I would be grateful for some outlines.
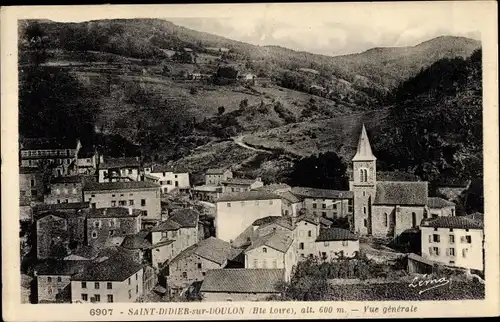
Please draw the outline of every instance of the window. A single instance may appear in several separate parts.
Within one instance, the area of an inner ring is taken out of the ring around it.
[[[113,295],[109,294],[108,296],[107,294],[107,302],[112,303],[113,303]]]
[[[227,203],[227,207],[231,207],[231,203]]]
[[[92,194],[91,197],[95,197],[95,194]]]
[[[131,285],[131,278],[128,278],[128,285]]]
[[[463,249],[462,250],[462,257],[466,258],[467,256],[468,250],[469,249],[465,248]]]
[[[364,182],[364,176],[363,169],[360,169],[359,172],[360,182]]]
[[[449,248],[448,251],[448,255],[451,256],[455,256],[455,249],[453,248]]]
[[[35,180],[33,179],[30,180],[31,186],[32,188],[35,184]]]
[[[255,259],[253,261],[253,266],[254,268],[258,268],[258,261],[259,260]]]
[[[364,219],[364,227],[367,227],[367,219]]]
[[[315,212],[314,210],[313,215],[316,216],[317,214],[316,210]]]
[[[387,227],[388,225],[388,215],[386,212],[384,215],[384,226]]]
[[[308,237],[312,237],[312,232],[310,229],[308,232]]]
[[[455,261],[449,261],[449,264],[453,264],[451,265],[455,264]]]
[[[323,211],[322,213],[322,217],[326,218],[327,214],[327,212]]]
[[[62,281],[62,278],[61,277],[57,277],[57,281],[60,282]]]
[[[466,242],[466,243],[471,244],[471,237],[472,236],[469,235],[465,236]]]
[[[137,284],[136,286],[136,293],[137,295],[139,291],[139,287]]]
[[[52,277],[48,277],[47,280],[48,283],[51,283],[52,281]]]
[[[262,268],[267,268],[267,263],[266,259],[263,259],[262,262]]]
[[[322,205],[322,209],[326,209],[326,204],[323,203]]]
[[[267,253],[267,248],[265,247],[263,247],[262,251],[263,249],[263,253]]]
[[[202,263],[198,263],[197,265],[198,269],[201,269],[202,267]]]
[[[100,302],[100,295],[99,294],[95,294],[94,297],[95,302]]]
[[[183,278],[187,278],[187,272],[182,272],[182,276]]]
[[[342,246],[346,246],[344,247],[348,246],[348,241],[347,240],[343,240],[342,242]]]
[[[81,296],[82,301],[88,301],[88,295],[84,293],[82,293]]]
[[[363,213],[366,214],[366,207],[363,207]]]
[[[273,200],[269,200],[269,204],[272,205],[273,204]]]
[[[117,195],[113,194],[112,193],[112,197],[115,197]]]
[[[111,207],[116,207],[116,201],[114,200],[112,201],[111,202]]]
[[[433,247],[433,255],[434,253],[437,257],[438,256],[440,255],[440,251],[439,247]]]
[[[128,296],[130,300],[132,296],[131,290],[128,290]]]
[[[322,259],[326,259],[327,257],[327,256],[326,252],[322,252],[321,255],[322,255]]]
[[[95,282],[95,289],[99,289],[100,287],[100,286],[99,282]]]
[[[202,272],[202,276],[205,276],[206,274],[206,272]]]
[[[136,282],[138,279],[138,274],[136,272],[135,276]]]
[[[328,247],[329,246],[329,242],[325,241],[324,244],[325,247]]]
[[[107,282],[107,289],[112,289],[112,282]]]
[[[304,248],[304,243],[300,242],[302,243],[299,243],[299,249],[303,250]]]
[[[87,285],[86,287],[86,282],[81,282],[81,287],[82,289],[86,289]]]
[[[179,185],[178,181],[175,181],[175,187],[178,187]]]
[[[124,200],[120,200],[119,203],[120,206],[126,206],[126,201]]]
[[[449,238],[449,242],[450,244],[454,244],[455,242],[454,235],[451,235],[450,233]]]
[[[364,182],[367,182],[368,170],[366,169],[364,169]]]
[[[317,204],[315,203],[312,204],[313,209],[316,209],[317,208]]]
[[[412,212],[412,227],[416,227],[417,225],[416,213],[414,212]]]
[[[134,205],[134,200],[129,200],[129,205],[132,206]]]
[[[336,210],[337,208],[337,204],[335,204],[337,203],[333,204],[333,209]]]
[[[433,234],[433,242],[438,243],[440,242],[440,235],[436,234]]]
[[[454,216],[455,214],[454,215],[455,209],[451,209],[451,216]]]
[[[273,268],[277,268],[277,263],[276,259],[273,259]]]

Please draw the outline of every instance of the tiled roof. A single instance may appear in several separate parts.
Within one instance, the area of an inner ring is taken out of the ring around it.
[[[271,192],[276,192],[280,190],[283,191],[292,189],[290,188],[292,187],[287,184],[282,183],[278,183],[276,184],[271,184],[262,186],[255,189],[253,190],[263,190]]]
[[[171,219],[167,219],[167,220],[162,222],[158,225],[152,228],[151,231],[154,232],[174,231],[180,229],[181,227],[181,225],[176,222],[172,221]]]
[[[408,173],[401,171],[377,171],[376,176],[378,181],[419,181],[419,177],[413,174]]]
[[[67,214],[69,213],[57,211],[47,211],[45,212],[40,212],[34,215],[35,219],[34,217],[35,220],[39,220],[44,218],[48,216],[53,216],[65,219],[69,219],[67,218],[71,216]]]
[[[161,165],[153,164],[151,168],[151,173],[161,173],[165,172],[182,173],[188,173],[188,171],[187,170],[177,166],[167,165]]]
[[[484,222],[484,217],[483,213],[477,212],[475,212],[475,213],[464,216],[470,219],[482,222]]]
[[[136,234],[134,235],[128,235],[126,236],[121,244],[121,247],[128,249],[147,249],[151,248],[152,244],[142,235],[140,234]]]
[[[123,281],[143,269],[143,265],[140,264],[133,261],[127,256],[117,253],[109,258],[100,262],[93,262],[92,265],[87,265],[84,271],[73,276],[71,280],[80,281]]]
[[[301,215],[296,218],[296,222],[299,223],[297,222],[305,221],[315,225],[318,225],[318,218],[315,216],[306,213],[306,214]]]
[[[86,258],[92,259],[96,257],[98,253],[98,250],[90,246],[83,246],[78,249],[73,251],[72,251],[70,255],[73,255]]]
[[[90,182],[86,183],[84,187],[84,191],[93,191],[116,190],[140,189],[160,188],[160,185],[156,183],[145,181],[130,181],[126,182],[102,182],[104,183]]]
[[[422,227],[446,228],[467,229],[483,229],[484,225],[483,222],[469,218],[465,216],[454,216],[450,217],[439,217],[429,221],[422,223]]]
[[[443,208],[448,207],[455,206],[455,203],[449,201],[439,197],[428,197],[428,201],[427,206],[430,208]]]
[[[234,194],[230,193],[231,194],[223,194],[216,202],[236,201],[259,200],[265,200],[282,199],[279,195],[265,191],[260,191],[256,190],[254,191],[247,191]]]
[[[76,149],[77,141],[69,140],[61,140],[54,138],[28,138],[23,140],[21,144],[21,150],[36,150],[57,149]]]
[[[262,246],[266,246],[274,249],[281,252],[285,253],[289,248],[293,242],[292,234],[281,230],[276,230],[264,236],[260,236],[255,238],[245,252],[255,249]]]
[[[196,244],[189,247],[182,252],[170,262],[173,263],[188,257],[192,255],[196,255],[211,261],[220,265],[224,264],[230,256],[232,254],[231,249],[231,245],[227,242],[214,237],[210,237],[203,240]]]
[[[408,259],[410,259],[419,262],[423,263],[430,266],[434,266],[435,262],[420,256],[414,253],[410,253],[409,255],[408,253]]]
[[[95,151],[91,149],[81,148],[78,152],[78,158],[91,158],[96,155],[96,151]]]
[[[428,182],[394,182],[386,181],[384,182],[377,182],[376,187],[376,194],[374,202],[375,205],[426,205],[428,197]]]
[[[216,192],[221,188],[217,186],[203,185],[199,186],[197,186],[193,187],[192,191],[214,192]]]
[[[39,264],[35,266],[35,270],[38,275],[68,275],[70,276],[79,272],[83,271],[86,266],[90,262],[86,260],[55,260],[49,259],[51,260],[46,260]]]
[[[198,226],[198,222],[199,218],[200,215],[198,211],[192,209],[186,208],[182,209],[179,209],[175,210],[169,215],[169,219],[177,223],[183,228],[193,228]]]
[[[51,183],[53,184],[68,183],[82,183],[82,177],[78,176],[62,176],[60,177],[56,177],[51,179]]]
[[[349,231],[349,230],[338,228],[323,228],[322,230],[321,228],[319,235],[316,240],[316,242],[329,241],[333,241],[354,240],[358,240],[358,237],[354,234]]]
[[[287,217],[279,216],[265,216],[267,217],[260,218],[253,222],[252,226],[258,226],[260,227],[265,226],[271,224],[276,224],[281,226],[290,230],[293,230],[293,225],[291,219]]]
[[[229,169],[226,168],[211,168],[206,171],[206,174],[216,175],[220,175],[225,174],[223,173]]]
[[[111,207],[107,208],[89,208],[84,210],[83,213],[89,218],[110,218],[137,217],[141,215],[143,211],[139,209],[135,209],[120,207]]]
[[[235,178],[231,178],[220,182],[223,184],[228,185],[250,185],[259,181],[256,179],[251,179]]]
[[[43,170],[39,169],[41,168],[31,167],[20,167],[19,170],[19,174],[32,174],[36,173],[43,174]]]
[[[207,271],[207,275],[205,277],[200,290],[202,292],[244,293],[278,293],[277,284],[284,279],[284,269],[216,269]]]
[[[122,168],[123,167],[138,167],[140,166],[140,162],[137,158],[133,157],[125,157],[123,158],[105,158],[103,163],[99,164],[99,169]]]
[[[75,210],[89,208],[90,204],[89,202],[80,202],[76,203],[70,203],[50,204],[43,204],[37,205],[34,207],[34,211],[37,212],[56,210],[75,209]]]
[[[333,223],[334,222],[328,219],[323,217],[319,217],[319,220],[320,224],[325,226],[330,227]]]
[[[359,137],[357,149],[356,153],[352,160],[353,161],[375,161],[376,159],[372,152],[365,126],[364,124],[363,124],[360,137]]]
[[[325,189],[321,189],[305,187],[293,187],[291,191],[296,196],[305,198],[328,199],[348,199],[353,198],[353,191],[345,191]]]
[[[285,200],[291,203],[298,203],[302,201],[304,199],[299,197],[301,196],[294,195],[292,192],[288,191],[284,191],[286,192],[278,192],[279,195]]]

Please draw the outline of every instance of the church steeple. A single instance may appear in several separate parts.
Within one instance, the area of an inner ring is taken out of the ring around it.
[[[358,143],[357,151],[355,155],[352,160],[353,161],[375,161],[376,157],[373,155],[369,140],[367,134],[364,124],[363,123],[362,130],[361,135],[360,135]]]

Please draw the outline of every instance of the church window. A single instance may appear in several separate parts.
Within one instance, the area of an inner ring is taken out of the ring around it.
[[[364,169],[364,182],[367,182],[368,170],[366,169]]]
[[[366,214],[366,207],[363,207],[363,213]]]
[[[386,212],[384,215],[384,226],[387,227],[388,223],[388,215]]]
[[[363,182],[364,177],[363,170],[364,169],[360,169],[360,182]]]
[[[416,213],[414,212],[412,212],[412,227],[416,227],[417,226],[416,221],[417,221],[416,217]]]
[[[364,219],[364,227],[367,227],[367,219]]]

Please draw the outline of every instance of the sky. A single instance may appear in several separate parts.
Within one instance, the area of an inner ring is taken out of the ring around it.
[[[200,5],[166,6],[162,8],[146,7],[142,10],[122,11],[119,16],[134,18],[149,17],[161,18],[191,29],[207,32],[256,45],[276,45],[292,49],[333,56],[360,52],[375,47],[402,46],[412,46],[433,38],[444,35],[463,36],[480,40],[480,26],[484,26],[480,12],[472,7],[475,1],[447,2],[433,2],[411,2],[389,3],[354,3],[259,4],[237,5]],[[90,20],[85,14],[84,10],[63,15],[58,21],[79,21]],[[99,10],[90,19],[111,18],[110,14],[105,10]]]

